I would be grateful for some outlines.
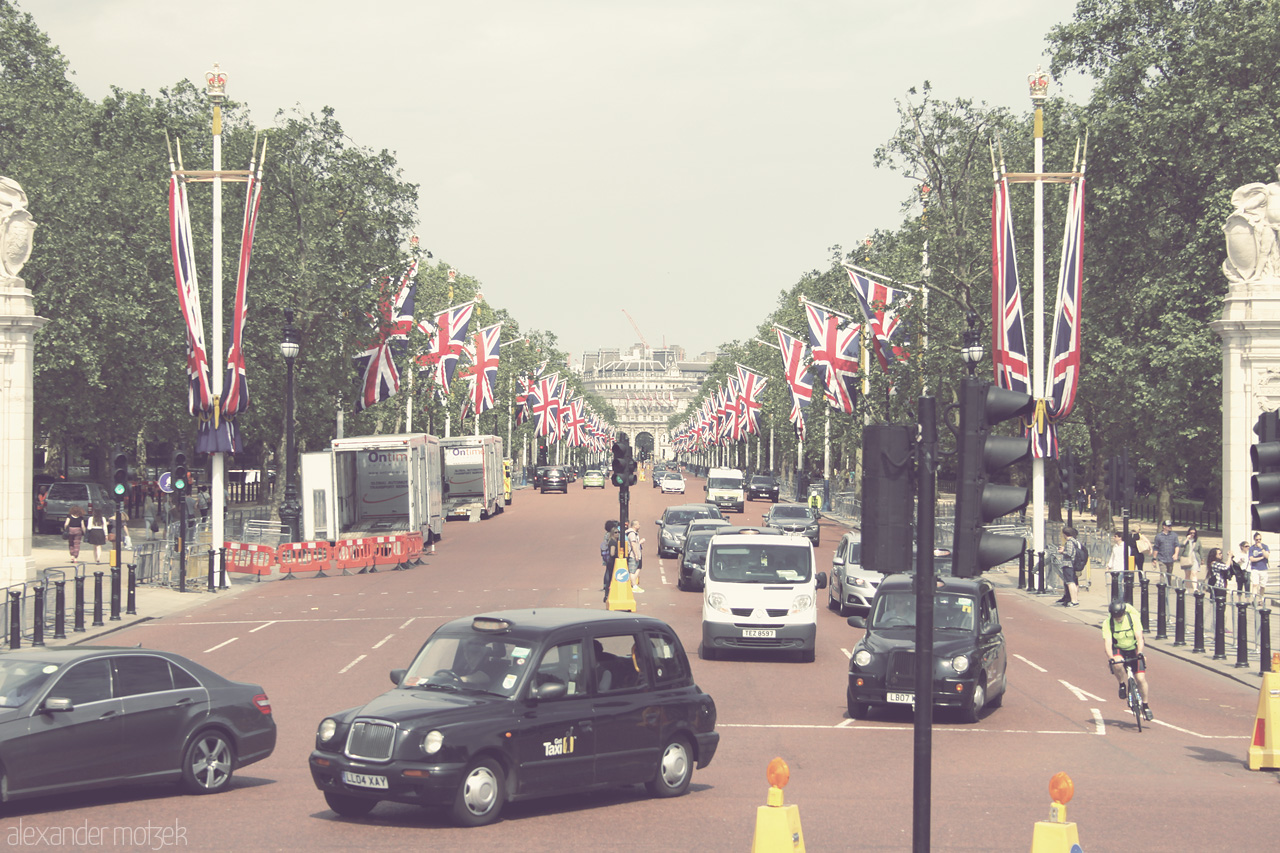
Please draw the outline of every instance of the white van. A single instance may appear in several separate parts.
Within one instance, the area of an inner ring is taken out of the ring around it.
[[[706,556],[702,624],[701,658],[711,660],[723,649],[796,650],[802,662],[813,662],[816,648],[817,591],[826,588],[827,574],[817,571],[812,544],[803,537],[767,536],[745,532],[718,534],[711,539]]]
[[[706,487],[706,501],[724,510],[731,508],[743,513],[745,504],[745,479],[742,471],[729,468],[711,468],[708,473]]]

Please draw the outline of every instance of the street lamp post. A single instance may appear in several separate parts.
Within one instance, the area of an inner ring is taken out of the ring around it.
[[[288,529],[291,543],[300,541],[299,529],[301,510],[296,479],[296,453],[294,423],[294,362],[300,350],[298,329],[293,325],[293,309],[285,308],[285,322],[279,349],[287,364],[285,417],[286,421],[286,456],[285,460],[286,490],[279,512],[280,520]]]
[[[977,317],[973,311],[969,311],[967,315],[968,326],[963,336],[963,346],[961,352],[962,359],[968,369],[970,378],[975,378],[975,373],[979,363],[982,359],[984,354]]]

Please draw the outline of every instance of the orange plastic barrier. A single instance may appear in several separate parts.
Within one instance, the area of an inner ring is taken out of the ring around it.
[[[386,536],[372,537],[364,541],[370,543],[374,566],[397,566],[404,561],[407,553],[407,533],[394,536]]]
[[[271,546],[259,544],[231,542],[225,542],[227,570],[229,572],[258,575],[270,575],[278,563],[276,549]]]
[[[283,544],[279,547],[277,557],[281,572],[286,575],[296,575],[314,572],[317,577],[324,576],[324,570],[329,569],[332,556],[332,548],[328,541],[308,541],[304,542]]]
[[[365,573],[374,567],[372,539],[361,539],[345,539],[335,542],[332,548],[332,553],[335,569],[341,570],[344,574],[355,573]]]
[[[406,541],[406,563],[415,564],[420,560],[424,546],[423,537],[422,532],[418,531],[407,534]]]

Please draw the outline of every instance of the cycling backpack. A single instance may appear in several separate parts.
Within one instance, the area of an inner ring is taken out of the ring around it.
[[[1087,566],[1089,558],[1089,552],[1082,542],[1077,539],[1075,552],[1073,556],[1072,567],[1077,572],[1083,572]]]

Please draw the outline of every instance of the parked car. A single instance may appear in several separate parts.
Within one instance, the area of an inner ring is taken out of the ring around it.
[[[994,588],[988,580],[939,577],[935,593],[932,673],[934,706],[958,709],[966,721],[975,723],[987,705],[999,707],[1007,687],[1007,652],[999,617]],[[864,718],[871,707],[909,707],[915,702],[915,652],[916,597],[913,578],[907,574],[887,576],[879,585],[869,618],[849,616],[849,625],[866,628],[865,636],[856,644],[848,667],[847,708],[850,718]]]
[[[682,504],[669,507],[664,511],[662,517],[655,522],[659,528],[659,539],[657,551],[659,557],[678,555],[682,548],[685,531],[688,523],[696,519],[723,518],[718,508],[710,504]]]
[[[179,782],[188,793],[207,794],[226,791],[236,770],[268,757],[276,746],[276,728],[267,694],[260,685],[230,681],[181,655],[139,648],[99,647],[25,648],[0,655],[0,788],[4,801],[97,788],[115,788],[121,785]]]
[[[685,652],[676,633],[661,620],[627,613],[582,609],[540,608],[483,614],[449,621],[431,635],[408,668],[390,672],[395,688],[365,704],[323,718],[309,762],[313,780],[332,810],[348,818],[367,815],[381,800],[448,808],[460,826],[481,826],[497,819],[506,802],[642,782],[655,797],[676,797],[687,792],[694,769],[708,766],[718,747],[715,702],[695,684]]]
[[[604,489],[606,484],[606,478],[604,472],[598,469],[588,469],[584,474],[582,478],[582,488],[597,488]]]
[[[750,478],[745,492],[747,500],[762,499],[770,500],[776,504],[779,500],[780,487],[777,478],[766,475],[756,475]]]
[[[567,494],[569,483],[568,473],[565,469],[557,467],[548,467],[543,474],[540,486],[540,491],[544,494],[549,491],[560,491]]]
[[[790,534],[806,536],[816,548],[820,543],[820,517],[817,510],[801,504],[779,504],[769,508],[763,522],[765,526],[774,527]]]
[[[665,494],[672,493],[681,494],[685,494],[685,481],[682,475],[678,472],[672,471],[664,472],[660,485],[661,492]]]
[[[51,485],[46,496],[45,514],[41,532],[58,534],[72,506],[78,506],[88,515],[91,507],[95,506],[105,514],[114,513],[114,500],[106,488],[97,483],[78,481],[58,481]]]

